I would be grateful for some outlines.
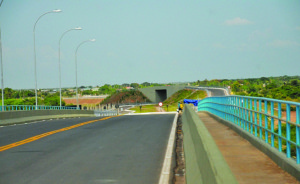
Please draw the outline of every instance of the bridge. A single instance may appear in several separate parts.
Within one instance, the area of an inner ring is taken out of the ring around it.
[[[40,110],[33,110],[29,107],[21,107],[15,106],[7,108],[11,111],[0,112],[0,126],[5,122],[9,126],[1,126],[0,132],[0,183],[144,183],[171,183],[172,177],[171,170],[174,166],[170,160],[175,158],[168,155],[173,149],[174,136],[170,133],[175,132],[174,127],[177,119],[174,113],[168,113],[118,116],[118,112],[113,109],[106,114],[87,110],[59,109],[55,107],[40,107]],[[192,87],[207,91],[209,95],[198,104],[198,112],[194,111],[190,106],[186,105],[182,115],[184,144],[184,153],[186,168],[185,179],[187,183],[296,183],[300,181],[300,146],[299,103],[290,102],[271,99],[240,96],[227,96],[226,90],[214,88],[204,88]],[[166,89],[157,89],[156,100],[169,94]],[[17,119],[20,124],[16,124]]]

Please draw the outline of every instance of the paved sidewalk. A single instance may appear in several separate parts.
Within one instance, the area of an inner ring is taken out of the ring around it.
[[[217,145],[236,178],[240,184],[300,184],[295,178],[283,170],[273,162],[270,158],[263,153],[257,149],[250,143],[246,140],[239,136],[237,133],[226,126],[218,122],[214,119],[204,112],[199,112],[198,114],[200,118],[214,139]]]

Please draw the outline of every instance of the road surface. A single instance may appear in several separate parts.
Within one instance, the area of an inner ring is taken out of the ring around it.
[[[0,128],[0,183],[12,183],[16,184],[21,183],[42,184],[65,183],[82,183],[87,184],[91,183],[128,184],[153,184],[158,182],[169,136],[174,116],[173,114],[165,114],[161,115],[143,115],[114,117],[109,119],[98,121],[99,118],[77,118],[46,121],[37,123],[3,127]],[[65,130],[63,128],[82,123],[83,122],[88,122],[87,124]],[[12,148],[1,151],[5,145],[9,145]],[[41,138],[35,135],[48,135]],[[52,133],[56,130],[63,130],[57,133]],[[21,146],[11,145],[16,142]],[[25,139],[29,143],[20,142]],[[46,132],[52,132],[51,136]],[[34,136],[34,139],[27,139]]]
[[[207,92],[208,97],[215,96],[226,96],[226,92],[225,89],[221,88],[204,87],[187,87],[187,89],[192,89],[203,90]]]
[[[226,96],[225,91],[226,90],[220,89],[208,89],[208,91],[210,91],[211,96]]]

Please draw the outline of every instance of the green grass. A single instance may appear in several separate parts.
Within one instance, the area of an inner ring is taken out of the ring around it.
[[[130,108],[130,110],[134,110],[136,114],[137,113],[141,113],[152,112],[157,112],[156,106],[157,108],[158,106],[156,105],[144,105],[144,107],[143,105],[141,109],[140,106],[136,106],[132,108]]]
[[[140,106],[136,106],[132,108],[130,108],[130,110],[134,110],[136,114],[137,113],[141,113],[154,112],[160,112],[157,110],[158,106],[159,105],[144,105],[144,107],[143,105],[141,109]],[[164,111],[169,112],[176,111],[177,109],[177,105],[169,105],[167,108],[167,105],[163,105],[163,107],[162,107]]]
[[[205,98],[207,94],[206,93],[206,92],[201,90],[197,90],[189,96],[188,95],[187,99],[201,99]]]
[[[178,107],[176,106],[178,105],[169,105],[167,108],[167,105],[163,105],[162,109],[163,108],[166,112],[169,112],[176,111]]]

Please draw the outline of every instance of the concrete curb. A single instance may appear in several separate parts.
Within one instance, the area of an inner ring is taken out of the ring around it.
[[[217,120],[219,122],[230,128],[240,135],[242,137],[250,142],[250,143],[269,157],[280,167],[287,172],[293,176],[299,181],[300,181],[300,165],[296,164],[296,163],[293,159],[289,158],[286,157],[285,154],[278,151],[274,148],[258,138],[247,132],[235,124],[234,124],[215,115],[209,112],[205,112],[207,113],[213,118]]]
[[[173,121],[171,130],[169,138],[168,143],[165,154],[163,165],[160,176],[159,183],[160,184],[168,184],[170,179],[171,172],[172,158],[173,150],[175,139],[176,130],[178,115],[178,113],[176,113]]]

